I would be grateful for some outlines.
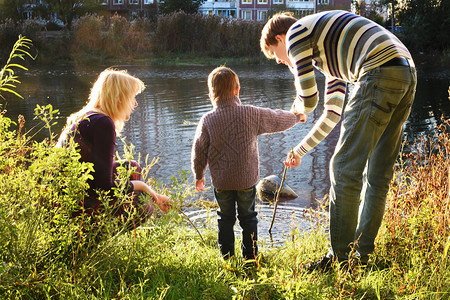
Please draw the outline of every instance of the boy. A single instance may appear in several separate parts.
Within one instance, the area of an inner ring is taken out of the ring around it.
[[[327,136],[343,116],[339,140],[330,164],[330,226],[331,248],[328,254],[308,266],[309,270],[319,269],[329,270],[332,260],[346,261],[351,253],[351,243],[355,246],[362,263],[367,263],[368,255],[374,251],[374,241],[383,217],[386,197],[402,138],[403,124],[408,117],[414,97],[417,78],[413,60],[407,48],[392,33],[370,20],[345,11],[326,11],[297,20],[287,13],[276,14],[266,23],[261,36],[261,49],[266,56],[288,66],[294,75],[297,97],[294,103],[294,109],[301,113],[308,113],[314,110],[318,102],[318,94],[314,71],[314,67],[320,70],[326,77],[324,112],[310,132],[294,149],[294,154],[289,153],[284,164],[289,167],[298,167],[303,156]],[[343,113],[343,109],[347,83],[354,83],[354,88]]]
[[[222,66],[213,70],[208,77],[209,96],[214,109],[202,116],[197,128],[193,144],[191,160],[196,189],[200,191],[205,190],[205,172],[208,165],[209,165],[216,200],[219,206],[218,215],[218,242],[221,253],[225,259],[234,256],[235,250],[234,244],[235,240],[233,228],[236,220],[236,204],[238,214],[239,224],[243,230],[242,245],[242,252],[244,259],[254,259],[258,253],[257,240],[257,213],[255,209],[255,185],[259,178],[259,157],[257,141],[257,136],[261,134],[278,132],[286,130],[292,127],[298,122],[306,122],[306,116],[281,110],[274,110],[247,105],[241,105],[239,94],[240,87],[238,77],[231,69]]]

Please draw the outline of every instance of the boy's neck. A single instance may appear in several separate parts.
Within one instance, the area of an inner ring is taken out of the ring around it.
[[[217,101],[214,101],[213,106],[216,107],[224,107],[236,105],[240,105],[241,103],[241,102],[238,96],[234,96],[231,98],[222,98]]]

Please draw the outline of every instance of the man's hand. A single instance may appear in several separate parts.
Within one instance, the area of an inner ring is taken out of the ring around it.
[[[290,151],[287,156],[286,160],[284,161],[284,165],[288,167],[288,168],[292,168],[300,166],[301,162],[301,157],[296,154],[292,151]]]
[[[204,191],[205,189],[205,177],[201,178],[203,179],[196,180],[195,185],[197,191]]]

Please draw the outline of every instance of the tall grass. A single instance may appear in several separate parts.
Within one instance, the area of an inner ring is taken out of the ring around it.
[[[212,16],[199,14],[189,15],[182,12],[177,12],[170,15],[159,17],[157,23],[153,38],[154,50],[155,54],[180,53],[195,54],[201,56],[203,55],[213,57],[227,57],[258,56],[260,52],[259,45],[259,37],[264,23],[239,19],[228,19],[217,16]]]
[[[259,38],[263,23],[255,21],[246,21],[239,19],[228,19],[217,16],[210,16],[199,14],[186,14],[182,12],[177,12],[169,15],[159,16],[157,20],[153,20],[142,18],[131,21],[117,14],[110,17],[88,14],[76,20],[71,31],[49,32],[41,31],[41,26],[35,22],[31,21],[20,23],[9,20],[0,21],[0,44],[8,46],[13,44],[19,34],[25,33],[32,38],[39,52],[38,63],[54,63],[55,59],[65,62],[86,63],[92,62],[101,63],[107,60],[121,60],[148,59],[162,57],[172,58],[179,56],[184,56],[201,58],[210,57],[214,58],[221,57],[244,57],[253,60],[264,60],[259,48]]]
[[[276,248],[261,241],[260,254],[255,261],[241,261],[239,251],[236,258],[225,261],[221,259],[216,242],[216,229],[202,228],[202,238],[177,211],[186,207],[188,197],[192,197],[193,184],[188,172],[180,172],[178,178],[172,177],[172,184],[168,187],[149,177],[144,178],[160,192],[167,194],[174,200],[176,209],[164,216],[158,211],[141,227],[130,229],[130,224],[113,216],[108,197],[102,196],[106,210],[95,218],[84,214],[76,214],[86,193],[87,181],[93,170],[91,164],[78,161],[80,156],[73,143],[62,149],[53,147],[51,127],[53,122],[45,111],[54,109],[47,107],[36,111],[50,137],[40,142],[29,139],[32,133],[22,132],[24,119],[20,118],[17,124],[0,112],[0,298],[5,299],[448,299],[450,295],[449,230],[450,175],[449,138],[450,120],[443,120],[443,124],[436,129],[436,134],[417,141],[401,156],[389,194],[386,215],[376,242],[375,252],[367,266],[340,266],[335,264],[329,273],[306,272],[302,265],[318,258],[328,248],[326,203],[322,203],[317,210],[306,210],[304,217],[309,219],[313,225],[311,231],[301,231],[293,218],[285,244]],[[141,160],[131,146],[126,146],[120,158]],[[123,202],[130,201],[125,192],[119,188],[115,192]],[[152,165],[145,158],[143,175],[148,175]],[[120,177],[125,178],[129,175],[123,169]],[[212,228],[217,228],[214,218]]]
[[[92,171],[91,165],[78,162],[79,155],[72,146],[65,150],[55,150],[48,141],[32,143],[16,131],[11,130],[12,122],[1,114],[0,119],[0,256],[0,298],[65,299],[319,299],[446,299],[450,295],[448,254],[450,245],[449,228],[449,120],[437,130],[436,138],[418,142],[399,165],[388,200],[385,219],[376,242],[376,250],[368,266],[342,267],[335,265],[330,273],[306,272],[302,265],[318,258],[328,248],[327,220],[324,216],[325,204],[304,214],[314,225],[312,231],[301,231],[294,222],[284,244],[276,249],[261,241],[260,255],[255,262],[244,262],[238,257],[224,262],[220,257],[214,229],[201,228],[201,238],[184,217],[173,211],[166,215],[157,213],[141,227],[128,231],[127,226],[106,212],[97,218],[95,223],[86,216],[70,218],[84,194],[86,179]],[[183,172],[168,187],[151,181],[160,190],[175,199],[178,207],[185,203],[192,187],[189,173]],[[133,156],[132,150],[125,150],[127,158]],[[211,228],[215,228],[216,220],[211,220]]]

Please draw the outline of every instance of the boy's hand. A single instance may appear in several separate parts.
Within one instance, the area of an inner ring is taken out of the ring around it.
[[[284,165],[288,167],[288,168],[292,168],[300,166],[301,162],[301,157],[291,151],[290,151],[287,156],[286,160],[284,161]]]
[[[197,191],[204,191],[205,189],[205,177],[201,178],[203,179],[196,180],[195,185]]]
[[[302,123],[306,122],[307,118],[306,114],[303,113],[299,111],[297,107],[295,101],[294,103],[291,107],[290,112],[294,113],[296,115],[300,116],[300,118],[299,122]]]
[[[305,123],[307,119],[307,115],[302,113],[299,113],[295,111],[293,111],[294,114],[300,116],[299,124],[300,123]]]

